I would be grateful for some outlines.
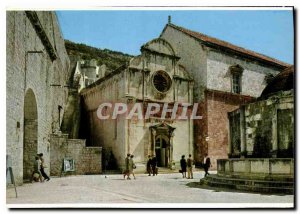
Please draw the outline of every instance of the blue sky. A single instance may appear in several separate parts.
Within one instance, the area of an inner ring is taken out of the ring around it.
[[[196,10],[181,10],[131,11],[128,10],[110,11],[97,10],[99,11],[56,11],[63,34],[64,38],[78,43],[82,43],[103,49],[105,48],[135,55],[139,55],[141,45],[159,36],[168,20],[168,15],[171,15],[174,24],[215,37],[245,48],[276,58],[285,62],[293,64],[294,50],[293,14],[291,10]]]

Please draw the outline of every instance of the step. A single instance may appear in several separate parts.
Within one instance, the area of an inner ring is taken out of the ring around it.
[[[292,182],[294,181],[294,177],[292,175],[286,176],[288,175],[280,175],[282,174],[274,175],[266,175],[250,174],[252,175],[244,174],[229,174],[231,175],[225,174],[217,174],[217,176],[222,177],[230,178],[235,179],[245,179],[254,180],[254,177],[257,180],[274,181],[279,181]]]
[[[292,187],[294,186],[294,182],[280,181],[261,180],[255,179],[242,179],[226,177],[211,175],[210,175],[205,178],[206,179],[210,181],[222,182],[225,183],[237,185],[243,185],[262,186],[273,186],[277,187],[282,186],[288,186]]]
[[[274,193],[293,194],[294,192],[294,183],[292,182],[276,181],[264,180],[252,179],[254,180],[248,179],[243,179],[227,177],[224,177],[216,175],[209,175],[204,178],[200,180],[200,184],[212,187],[229,189],[236,190],[240,190],[253,192],[268,193]]]
[[[208,182],[202,183],[211,187],[215,187],[228,189],[235,190],[240,190],[247,191],[265,193],[278,193],[293,194],[294,190],[294,188],[290,187],[260,187],[249,185],[237,185],[220,182],[206,181]]]

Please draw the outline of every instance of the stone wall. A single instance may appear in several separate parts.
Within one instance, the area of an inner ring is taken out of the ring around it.
[[[242,76],[241,81],[241,94],[254,97],[258,97],[266,86],[265,76],[268,74],[273,74],[271,75],[276,76],[281,70],[276,68],[260,64],[254,61],[245,60],[245,59],[217,51],[211,49],[208,53],[207,62],[207,88],[213,90],[217,90],[227,92],[232,92],[232,85],[231,81],[232,77],[229,71],[229,67],[237,64],[243,68]]]
[[[50,160],[50,176],[60,176],[62,171],[63,161],[64,158],[72,158],[75,162],[75,172],[68,172],[68,174],[73,175],[96,174],[100,174],[102,171],[102,164],[101,160],[102,152],[102,147],[86,147],[85,140],[79,139],[68,139],[68,134],[60,134],[62,135],[53,134],[51,135]]]
[[[127,101],[124,97],[125,87],[125,73],[121,73],[115,75],[112,77],[105,80],[100,84],[95,86],[90,89],[85,89],[81,91],[82,107],[82,112],[80,132],[80,138],[84,138],[87,139],[87,146],[100,146],[107,150],[111,150],[115,158],[119,161],[123,160],[126,155],[125,145],[126,133],[125,129],[126,125],[124,118],[118,117],[117,120],[108,119],[106,120],[100,120],[97,115],[97,110],[100,104],[106,102],[114,104],[115,102],[127,103]],[[111,115],[114,109],[107,108],[106,113]]]
[[[34,156],[24,154],[24,135],[28,136],[24,131],[25,124],[24,119],[24,111],[25,102],[31,102],[25,98],[25,94],[32,93],[36,104],[37,112],[36,118],[37,123],[36,142],[35,151],[44,153],[45,162],[49,165],[50,149],[50,134],[59,129],[60,124],[58,110],[59,104],[64,109],[68,91],[67,87],[50,86],[57,85],[65,86],[68,78],[69,60],[65,48],[64,43],[56,16],[54,12],[41,11],[37,12],[31,11],[30,17],[34,16],[36,26],[32,24],[33,21],[29,19],[29,15],[24,11],[7,11],[6,14],[6,146],[6,153],[12,157],[12,166],[16,181],[20,185],[23,181],[23,156],[28,157],[27,163],[34,161]],[[49,167],[45,172],[49,172]],[[31,168],[29,164],[27,168]]]
[[[198,162],[203,160],[205,153],[207,153],[210,158],[214,169],[216,169],[217,165],[217,159],[225,158],[228,157],[228,122],[227,113],[236,109],[239,108],[239,105],[250,101],[252,98],[250,97],[216,91],[208,90],[205,92],[206,96],[206,100],[204,104],[206,111],[206,115],[201,123],[200,130],[205,130],[198,134],[202,137],[197,141],[198,146],[200,144],[201,146],[196,159]]]
[[[245,121],[246,143],[246,150],[248,155],[252,155],[256,156],[258,155],[255,150],[266,150],[264,155],[266,155],[270,157],[279,155],[282,157],[279,153],[285,150],[289,150],[293,151],[294,145],[294,101],[293,92],[289,91],[278,93],[271,97],[266,100],[259,101],[245,106]],[[279,112],[283,110],[286,110],[283,115],[287,117],[283,117]],[[262,143],[265,145],[258,145]]]
[[[194,97],[195,101],[200,101],[204,99],[204,91],[206,87],[207,77],[207,48],[199,43],[198,41],[193,38],[188,36],[182,32],[178,31],[171,27],[167,27],[164,32],[159,36],[165,39],[173,46],[176,53],[180,58],[179,63],[183,65],[192,76],[194,80]]]
[[[246,122],[237,125],[231,124],[232,130],[240,129],[245,131],[241,131],[241,148],[240,155],[251,157],[260,157],[264,158],[275,157],[285,157],[289,158],[293,157],[294,143],[294,102],[293,91],[287,91],[283,92],[279,92],[265,100],[260,100],[248,104],[234,112],[229,112],[229,117],[232,117],[236,112],[240,112],[240,118]],[[242,137],[243,132],[245,137]]]
[[[67,103],[64,112],[63,119],[61,125],[61,131],[64,133],[68,133],[70,138],[74,139],[79,138],[80,119],[81,115],[81,109],[80,96],[77,89],[70,89],[68,95]]]
[[[244,159],[219,159],[217,165],[218,165],[217,170],[218,168],[218,175],[237,176],[237,175],[242,176],[240,175],[247,176],[253,178],[256,176],[260,176],[260,177],[264,176],[270,178],[274,177],[275,178],[279,176],[284,176],[285,179],[292,178],[294,175],[294,159],[284,158],[269,158],[265,159],[261,158],[253,158],[249,159],[248,158]]]

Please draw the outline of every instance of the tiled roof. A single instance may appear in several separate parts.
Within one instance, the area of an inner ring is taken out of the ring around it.
[[[182,32],[194,38],[202,41],[209,44],[218,46],[241,54],[250,56],[263,61],[275,64],[285,68],[291,66],[291,65],[278,60],[250,50],[237,46],[222,40],[211,37],[201,33],[184,28],[173,24],[167,24],[166,27],[169,26]]]
[[[273,78],[273,79],[266,87],[263,91],[261,95],[261,97],[266,97],[270,96],[270,95],[280,91],[286,91],[290,90],[294,88],[294,68],[295,67],[291,66],[286,69]]]

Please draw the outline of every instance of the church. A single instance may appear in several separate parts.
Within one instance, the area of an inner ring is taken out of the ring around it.
[[[208,154],[212,161],[212,168],[216,170],[217,164],[217,159],[227,158],[230,153],[229,138],[229,122],[227,113],[238,109],[240,105],[243,105],[252,101],[259,97],[269,81],[278,74],[291,65],[270,57],[204,34],[199,32],[176,25],[171,22],[171,16],[161,33],[160,37],[168,41],[173,47],[176,53],[180,58],[179,63],[183,65],[189,72],[194,81],[193,95],[195,103],[199,103],[199,115],[203,116],[203,120],[194,120],[194,157],[197,164],[202,162],[205,154]]]
[[[176,114],[180,114],[185,106],[187,112],[192,110],[193,98],[193,80],[186,68],[178,63],[179,58],[176,54],[172,46],[164,38],[157,38],[145,44],[141,48],[141,55],[131,59],[129,63],[112,72],[103,72],[107,75],[100,76],[98,80],[81,90],[80,93],[83,99],[83,108],[86,127],[85,133],[89,146],[102,146],[104,150],[104,155],[112,153],[117,162],[117,166],[122,167],[126,153],[134,154],[137,167],[144,170],[149,155],[156,156],[158,162],[158,166],[172,168],[179,164],[180,159],[182,155],[186,155],[193,154],[193,122],[190,117],[180,120],[173,119],[169,112],[163,120],[161,116],[162,112],[160,111],[150,117],[141,119],[136,116],[126,120],[125,115],[118,115],[117,119],[100,120],[97,114],[98,107],[102,103],[125,103],[129,106],[140,103],[144,113],[149,103],[159,105],[161,110],[166,103],[168,109],[172,109],[176,103],[177,110]],[[106,113],[109,114],[110,108],[106,108]]]
[[[236,110],[240,106],[255,100],[261,93],[266,86],[267,82],[290,65],[281,61],[232,44],[173,24],[170,17],[158,39],[154,39],[141,47],[141,55],[133,58],[130,62],[114,71],[101,71],[98,80],[80,91],[83,101],[83,123],[88,124],[83,131],[90,145],[103,146],[105,157],[105,150],[109,150],[116,158],[121,165],[127,152],[134,154],[138,163],[145,164],[148,155],[157,155],[159,160],[159,166],[172,167],[179,164],[180,156],[192,154],[197,166],[202,162],[206,153],[211,157],[213,169],[217,167],[217,159],[227,158],[230,152],[229,139],[229,127],[228,112]],[[169,118],[162,120],[157,117],[141,120],[135,119],[127,120],[121,117],[116,120],[106,121],[99,121],[96,111],[99,105],[104,102],[123,102],[133,105],[138,102],[142,103],[145,110],[149,102],[162,104],[167,103],[171,106],[177,103],[181,103],[178,108],[182,108],[182,103],[199,104],[197,115],[201,115],[202,119],[192,120],[178,120]]]

